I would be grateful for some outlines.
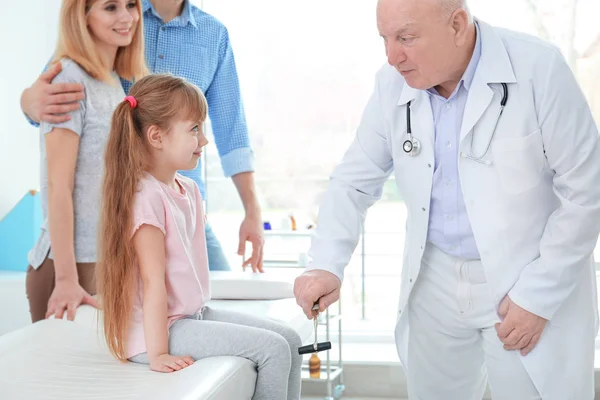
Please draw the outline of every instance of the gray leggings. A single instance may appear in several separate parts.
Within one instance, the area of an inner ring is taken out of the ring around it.
[[[300,336],[294,329],[280,322],[245,314],[205,307],[202,312],[175,322],[169,330],[169,351],[171,355],[183,356],[187,355],[195,360],[216,356],[236,356],[248,359],[257,365],[257,380],[253,400],[299,400],[301,388],[301,372],[302,356],[298,354],[298,347],[302,345]],[[137,363],[149,363],[147,353],[141,353],[129,359]]]

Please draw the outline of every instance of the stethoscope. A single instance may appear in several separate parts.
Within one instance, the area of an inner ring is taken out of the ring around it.
[[[471,138],[470,154],[462,153],[461,151],[461,157],[466,158],[479,163],[490,165],[492,163],[488,160],[483,160],[489,150],[500,118],[506,105],[508,97],[508,89],[506,83],[501,83],[503,90],[503,96],[500,103],[500,109],[490,138],[484,152],[479,156],[473,155],[473,145],[474,131]],[[417,156],[421,150],[421,144],[419,140],[412,135],[411,122],[411,114],[410,107],[412,101],[408,101],[407,106],[406,122],[407,128],[407,139],[403,143],[403,149],[406,154],[412,157]]]

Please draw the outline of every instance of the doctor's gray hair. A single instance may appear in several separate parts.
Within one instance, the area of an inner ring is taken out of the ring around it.
[[[469,16],[469,19],[472,23],[472,16],[469,9],[467,4],[467,0],[437,0],[441,8],[444,18],[448,18],[457,10],[462,8],[466,11]]]

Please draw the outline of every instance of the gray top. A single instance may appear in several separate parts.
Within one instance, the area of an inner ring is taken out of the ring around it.
[[[28,255],[29,262],[33,268],[37,269],[47,256],[53,259],[48,224],[48,187],[47,164],[45,145],[45,135],[51,132],[53,128],[63,128],[71,130],[80,136],[78,155],[75,171],[73,196],[74,214],[74,248],[76,262],[97,262],[97,235],[104,164],[104,153],[109,133],[112,113],[116,107],[124,98],[125,94],[116,73],[112,73],[115,80],[114,85],[91,78],[77,63],[69,59],[63,59],[61,72],[54,78],[53,82],[81,83],[84,87],[85,99],[80,102],[80,109],[70,113],[72,120],[57,124],[42,122],[40,126],[40,134],[41,202],[44,220],[39,239]]]

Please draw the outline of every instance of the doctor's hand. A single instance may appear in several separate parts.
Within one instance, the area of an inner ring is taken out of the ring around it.
[[[297,303],[303,310],[308,319],[312,319],[315,314],[312,309],[315,302],[319,301],[319,312],[323,312],[328,307],[339,299],[341,283],[337,276],[325,270],[310,270],[297,277],[294,284],[294,293]]]
[[[507,295],[500,304],[499,310],[499,314],[503,321],[495,325],[498,336],[504,345],[504,350],[521,350],[521,355],[525,356],[535,347],[539,340],[546,325],[547,320],[532,313],[516,305]]]

